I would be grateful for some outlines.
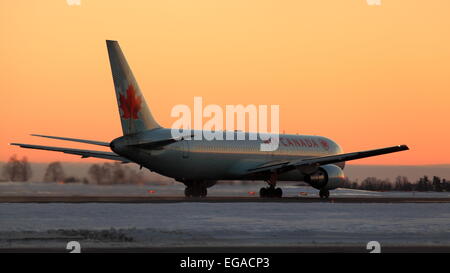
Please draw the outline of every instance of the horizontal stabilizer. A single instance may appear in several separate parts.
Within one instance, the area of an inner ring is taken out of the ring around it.
[[[180,141],[182,141],[186,139],[191,139],[195,136],[192,134],[189,135],[176,137],[177,138],[172,138],[160,139],[151,141],[147,141],[142,143],[130,144],[130,146],[147,149],[160,149],[167,145]]]
[[[22,148],[38,149],[43,150],[62,152],[68,154],[78,155],[84,158],[89,158],[89,157],[106,159],[119,161],[123,163],[127,163],[131,162],[131,161],[112,152],[98,151],[78,149],[58,147],[46,146],[26,144],[16,143],[10,143],[10,145],[20,146]]]
[[[77,142],[89,144],[102,146],[109,147],[110,145],[110,143],[109,142],[105,142],[90,140],[79,139],[73,138],[59,137],[55,136],[51,136],[36,134],[31,134],[31,136],[34,136],[48,138],[61,140]]]

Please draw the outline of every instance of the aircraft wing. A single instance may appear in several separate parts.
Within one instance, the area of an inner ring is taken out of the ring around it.
[[[120,161],[123,163],[130,163],[131,161],[112,152],[98,151],[79,149],[67,148],[47,146],[36,145],[16,143],[12,143],[9,145],[14,145],[22,147],[20,148],[25,148],[36,149],[54,151],[61,152],[69,154],[78,155],[82,157],[82,158],[86,158],[90,157],[106,159]]]
[[[274,172],[281,173],[292,170],[297,168],[308,167],[317,167],[323,165],[330,164],[347,161],[369,157],[381,155],[400,151],[409,150],[409,148],[405,145],[400,145],[378,149],[357,152],[332,155],[328,156],[314,157],[281,162],[279,161],[272,164],[266,163],[262,165],[255,168],[248,169],[248,174],[252,174],[266,172]]]

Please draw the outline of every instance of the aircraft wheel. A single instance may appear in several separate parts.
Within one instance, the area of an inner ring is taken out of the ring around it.
[[[268,197],[268,188],[263,187],[263,188],[260,189],[260,197],[264,198],[267,197]]]
[[[329,191],[324,189],[322,189],[321,191],[320,189],[319,195],[321,199],[328,199],[330,194],[329,195]]]
[[[201,189],[200,193],[201,191],[200,197],[206,197],[207,195],[207,188],[201,188]]]
[[[281,198],[283,193],[281,188],[276,188],[274,191],[274,197]]]
[[[186,187],[184,191],[185,197],[191,197],[193,196],[193,192],[192,187]]]
[[[274,197],[281,198],[283,193],[281,188],[265,187],[260,189],[260,197],[265,198],[272,198]]]
[[[192,195],[192,197],[200,197],[201,195],[201,189],[197,188],[193,188]]]
[[[185,197],[206,197],[207,195],[207,187],[202,183],[196,181],[193,183],[189,183],[185,189],[184,194],[185,192]]]

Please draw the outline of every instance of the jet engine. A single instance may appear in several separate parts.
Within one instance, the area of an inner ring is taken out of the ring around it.
[[[329,190],[336,189],[344,183],[345,177],[343,170],[339,167],[332,164],[319,167],[317,171],[312,174],[306,176],[305,181],[313,187],[317,189]]]

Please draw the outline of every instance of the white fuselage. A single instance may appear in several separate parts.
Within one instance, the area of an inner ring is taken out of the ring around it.
[[[160,149],[150,149],[134,147],[129,144],[149,142],[159,138],[167,138],[172,130],[160,128],[148,131],[137,135],[121,137],[113,141],[111,147],[114,152],[131,159],[137,163],[153,171],[176,179],[180,181],[191,180],[232,180],[236,179],[247,180],[265,179],[268,177],[243,175],[249,169],[257,167],[268,162],[317,157],[342,153],[340,146],[332,140],[321,136],[303,135],[279,135],[279,144],[277,149],[273,151],[261,151],[262,140],[249,140],[247,133],[245,140],[182,140],[165,146]],[[303,175],[295,170],[281,174],[278,178],[279,181],[303,181]],[[343,169],[344,163],[338,165]]]

